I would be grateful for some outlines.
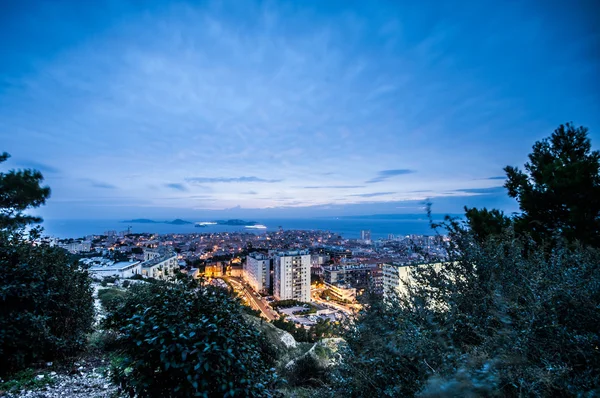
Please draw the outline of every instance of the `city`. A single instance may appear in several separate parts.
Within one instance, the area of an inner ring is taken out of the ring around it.
[[[446,257],[447,237],[439,235],[426,236],[418,235],[395,237],[391,235],[386,239],[372,240],[370,230],[361,230],[360,239],[344,239],[338,234],[327,231],[281,230],[276,232],[254,233],[244,232],[226,233],[168,234],[132,234],[128,231],[107,231],[102,235],[91,235],[78,239],[45,238],[47,243],[61,247],[81,257],[79,263],[97,280],[116,277],[122,280],[133,278],[147,278],[168,279],[176,270],[196,278],[205,278],[208,283],[218,283],[235,291],[244,304],[259,312],[268,321],[282,318],[307,328],[316,324],[319,319],[334,322],[352,315],[361,308],[358,298],[367,291],[385,298],[386,292],[402,292],[404,280],[410,277],[410,267],[443,261]]]
[[[600,0],[502,1],[176,0],[0,1],[0,398],[190,398],[600,397],[600,20]]]

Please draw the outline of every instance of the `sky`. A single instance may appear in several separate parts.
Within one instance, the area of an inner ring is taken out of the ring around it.
[[[428,1],[412,2],[380,1],[93,1],[1,1],[0,5],[0,149],[13,155],[1,168],[35,168],[42,171],[53,195],[38,213],[49,219],[95,219],[222,216],[305,217],[423,212],[423,202],[430,200],[436,213],[459,213],[464,205],[499,208],[510,213],[519,209],[503,187],[505,165],[523,166],[534,142],[550,135],[559,124],[571,121],[589,128],[594,149],[600,141],[600,4],[595,1]]]

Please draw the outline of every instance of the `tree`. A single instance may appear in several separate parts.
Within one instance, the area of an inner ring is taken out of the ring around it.
[[[146,284],[137,284],[129,288],[122,301],[116,308],[107,307],[108,312],[105,325],[109,329],[119,333],[120,356],[114,367],[114,378],[124,389],[140,397],[237,396],[271,396],[271,388],[277,377],[269,370],[273,363],[274,351],[263,335],[246,321],[239,300],[232,297],[227,290],[203,283],[179,274],[176,281],[157,281]]]
[[[359,318],[348,326],[344,335],[349,347],[339,371],[337,388],[346,396],[502,396],[578,396],[593,395],[600,387],[600,354],[597,349],[600,343],[600,309],[596,306],[600,299],[600,250],[592,248],[572,247],[558,240],[549,257],[544,247],[532,245],[528,239],[509,230],[482,243],[477,240],[471,231],[455,230],[452,236],[452,258],[440,268],[429,266],[414,267],[407,294],[383,301],[369,300]],[[528,256],[521,255],[528,246]]]
[[[38,223],[43,220],[39,217],[23,214],[27,209],[39,207],[44,204],[46,200],[50,195],[50,188],[46,186],[42,187],[43,177],[39,171],[35,170],[26,169],[24,170],[11,170],[6,173],[0,171],[0,229],[16,228],[25,226],[32,223]],[[3,152],[0,156],[0,164],[10,158],[9,153]]]
[[[91,329],[94,311],[90,278],[64,249],[32,242],[39,234],[42,228],[36,228],[26,234],[24,227],[30,223],[41,222],[41,218],[23,214],[26,210],[37,207],[44,203],[50,192],[50,188],[39,186],[44,177],[38,170],[12,170],[7,173],[0,173],[0,359],[0,376],[18,370],[36,361],[49,361],[70,355],[85,345],[86,335]],[[0,157],[1,163],[10,156],[4,152]]]
[[[505,215],[502,211],[496,209],[488,210],[485,208],[481,209],[464,207],[468,227],[473,231],[474,236],[479,242],[483,242],[489,237],[493,235],[498,235],[511,225],[511,219]]]
[[[571,122],[558,127],[550,137],[535,143],[523,171],[516,167],[508,166],[504,169],[508,178],[505,186],[508,190],[509,196],[517,199],[522,213],[515,218],[515,227],[520,231],[530,233],[536,241],[548,241],[556,236],[562,236],[571,241],[575,240],[598,247],[600,246],[600,151],[591,151],[591,142],[588,136],[588,129],[584,127],[574,127]]]

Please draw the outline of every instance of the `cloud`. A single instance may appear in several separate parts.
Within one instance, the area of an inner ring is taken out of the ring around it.
[[[61,172],[60,170],[52,166],[43,163],[32,161],[24,161],[17,163],[21,166],[27,168],[35,169],[41,171],[42,173],[53,174],[60,174]]]
[[[477,194],[484,195],[490,194],[503,193],[505,189],[503,186],[495,186],[497,187],[481,188],[472,188],[458,189],[454,191],[457,192],[473,194]]]
[[[482,180],[506,180],[507,177],[505,176],[492,176],[494,177],[482,178]]]
[[[308,189],[347,189],[362,188],[365,186],[363,185],[327,185],[323,186],[305,186],[301,188]]]
[[[90,179],[83,179],[83,181],[87,182],[91,187],[105,189],[117,189],[117,186],[116,186],[112,184],[96,180]]]
[[[270,183],[274,183],[281,182],[281,179],[265,179],[253,176],[243,176],[239,177],[196,177],[186,178],[185,181],[196,184],[207,183],[245,183],[249,182]]]
[[[184,184],[178,183],[168,183],[163,185],[166,187],[175,190],[184,192],[188,190],[186,186]]]
[[[350,196],[363,197],[367,198],[372,197],[383,196],[397,193],[395,192],[377,192],[373,193],[369,193],[359,194],[348,195]]]
[[[252,191],[241,192],[243,193],[241,194],[252,195],[256,195],[259,193],[255,191],[250,190]]]
[[[383,170],[379,172],[377,176],[365,182],[368,183],[374,183],[383,181],[393,177],[403,175],[415,173],[416,171],[408,169],[393,169],[389,170]]]

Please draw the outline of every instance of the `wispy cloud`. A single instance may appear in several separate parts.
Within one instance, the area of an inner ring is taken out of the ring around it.
[[[483,178],[483,180],[506,180],[507,177],[505,176],[492,176],[494,177]]]
[[[348,196],[362,197],[366,198],[382,196],[394,194],[397,192],[376,192],[374,193],[355,194]]]
[[[188,189],[184,184],[178,183],[168,183],[163,185],[166,187],[175,190],[179,191],[184,192],[188,191]]]
[[[458,189],[454,191],[456,192],[474,194],[488,194],[503,193],[506,189],[502,186],[495,186],[497,187],[481,188],[470,188]]]
[[[389,170],[383,170],[379,172],[378,172],[377,176],[365,182],[368,183],[375,183],[387,180],[388,179],[397,176],[411,174],[416,172],[415,170],[407,169],[393,169]]]
[[[94,188],[107,189],[117,189],[118,187],[112,184],[105,182],[92,179],[84,179],[81,181],[87,182],[90,186]]]
[[[249,195],[256,195],[259,193],[255,191],[250,190],[252,191],[241,192],[244,194]]]
[[[274,183],[281,182],[281,179],[265,179],[253,176],[243,176],[239,177],[196,177],[186,178],[185,181],[196,184],[211,183],[246,183],[250,182],[269,183]]]
[[[322,186],[305,186],[301,188],[308,189],[349,189],[362,188],[365,186],[363,185],[326,185]]]

